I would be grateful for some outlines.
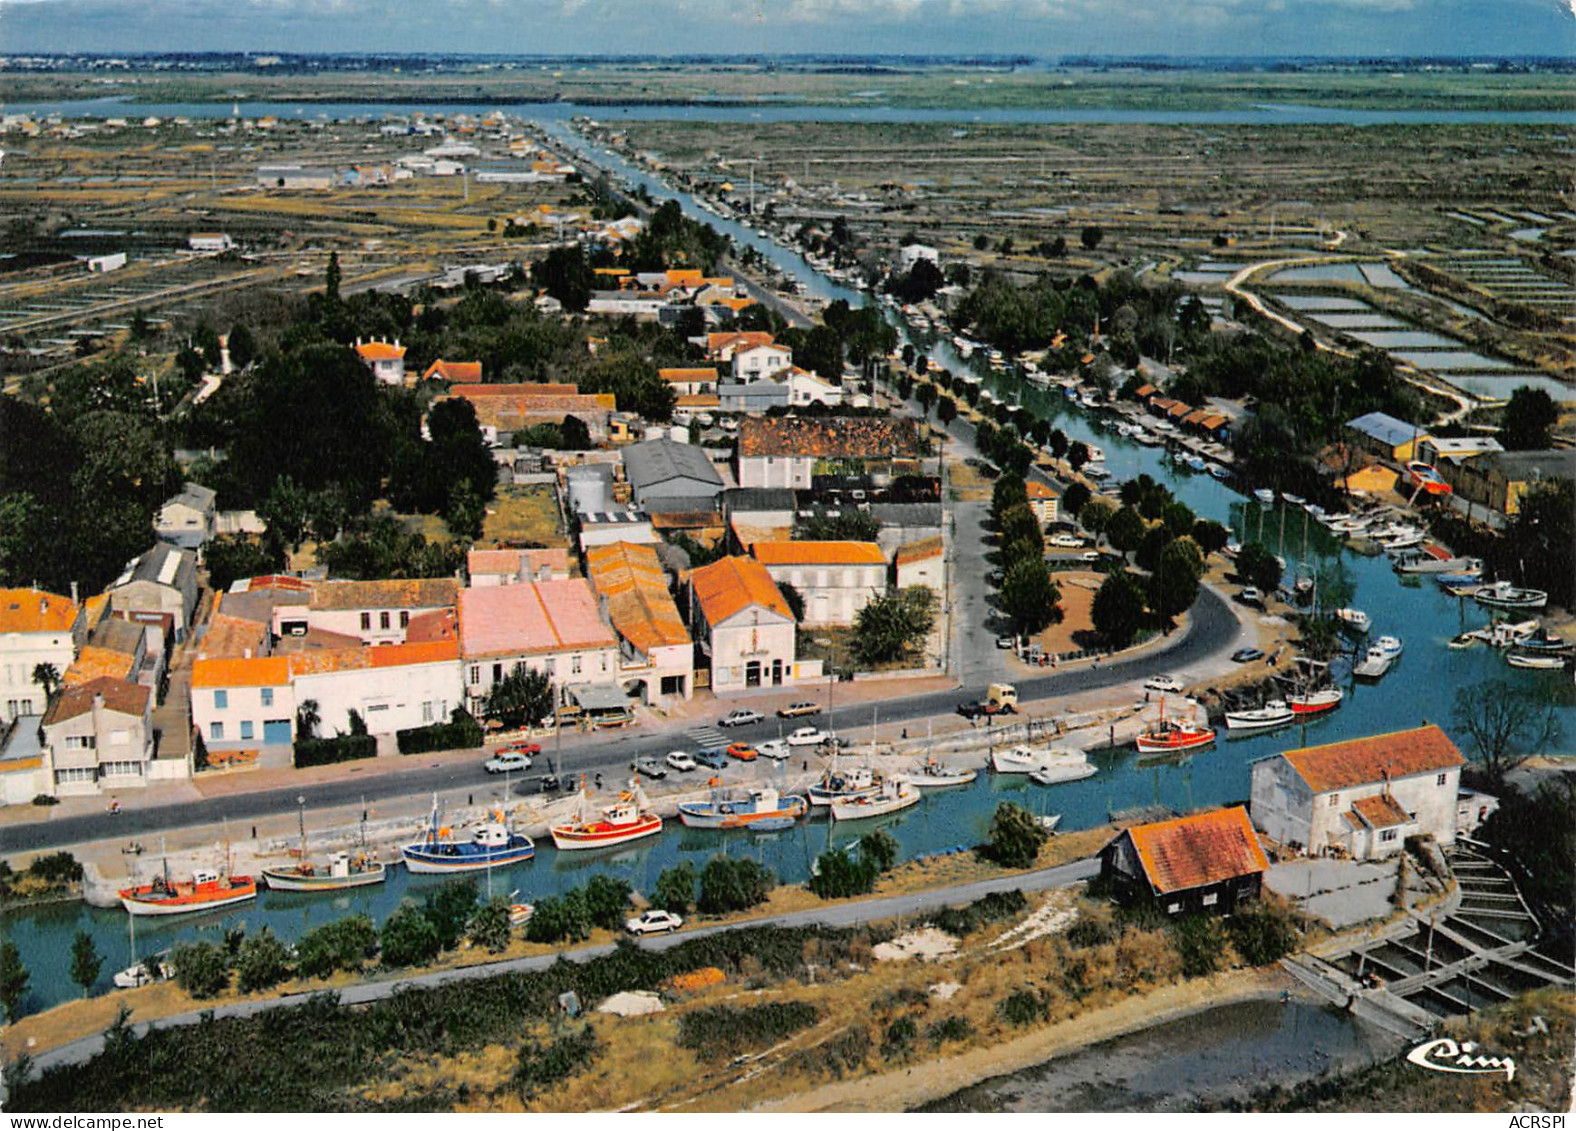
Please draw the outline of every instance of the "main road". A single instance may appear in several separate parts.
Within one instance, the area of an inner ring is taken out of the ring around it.
[[[398,771],[308,785],[125,810],[116,815],[95,813],[0,828],[0,852],[11,853],[49,849],[112,837],[121,838],[171,829],[253,819],[296,812],[301,796],[309,809],[334,808],[484,785],[497,786],[479,763],[426,763],[418,756],[404,760],[419,764]],[[1234,642],[1238,621],[1219,594],[1205,587],[1191,613],[1191,627],[1160,646],[1126,658],[1016,681],[1020,700],[1047,699],[1116,686],[1163,667],[1176,670],[1217,655]],[[576,774],[626,770],[634,757],[658,756],[685,743],[679,734],[642,735],[630,732],[613,739],[565,749],[566,770]],[[983,697],[988,689],[984,683],[882,702],[881,722],[899,724],[951,712],[959,702]],[[835,709],[823,724],[834,731],[839,717],[856,727],[851,708]],[[719,715],[734,705],[749,705],[749,698],[719,700]],[[757,728],[740,728],[739,737],[748,739]]]

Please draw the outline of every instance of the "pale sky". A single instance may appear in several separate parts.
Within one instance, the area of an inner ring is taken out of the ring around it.
[[[1124,54],[1257,55],[1576,55],[1576,0],[0,0],[0,53],[52,50],[107,52],[214,50],[390,52],[785,54],[799,52],[876,53]]]

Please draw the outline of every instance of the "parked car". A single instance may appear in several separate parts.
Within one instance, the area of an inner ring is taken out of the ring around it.
[[[757,724],[763,721],[764,717],[760,712],[750,709],[735,709],[719,721],[719,726],[732,727]]]
[[[987,578],[988,584],[994,587],[999,587],[1004,581],[1004,573],[1000,570],[993,570],[988,573]]]
[[[788,742],[782,739],[772,739],[757,745],[756,749],[761,756],[778,761],[783,761],[790,757],[792,752]]]
[[[1230,657],[1232,661],[1240,663],[1252,662],[1263,658],[1265,654],[1262,650],[1252,647],[1245,647],[1234,652]]]
[[[1058,533],[1046,539],[1046,544],[1052,547],[1070,549],[1082,548],[1085,544],[1083,539],[1075,535],[1064,533]]]
[[[517,741],[501,746],[497,752],[498,754],[511,753],[519,753],[533,758],[541,754],[541,745],[534,741]]]
[[[1176,677],[1167,675],[1158,675],[1148,679],[1144,684],[1145,690],[1165,692],[1181,692],[1184,688],[1183,682]]]
[[[672,769],[679,772],[688,772],[697,769],[697,760],[687,752],[675,750],[666,755],[665,762]]]
[[[502,774],[508,772],[520,772],[530,769],[533,763],[530,756],[522,752],[504,750],[484,762],[484,769],[490,774]]]
[[[786,740],[788,745],[794,747],[823,745],[829,736],[827,733],[815,727],[801,727],[789,734]]]
[[[1103,556],[1098,550],[1087,550],[1079,555],[1081,561],[1092,563],[1101,561]]]
[[[654,780],[664,779],[667,775],[667,770],[653,757],[643,757],[636,760],[636,771]]]
[[[731,757],[743,761],[754,761],[759,756],[759,752],[753,745],[746,743],[732,743],[727,749],[727,754]]]
[[[636,918],[627,921],[626,926],[628,933],[636,935],[644,935],[665,933],[675,931],[683,926],[683,917],[669,911],[658,909],[649,909]]]
[[[779,709],[776,713],[781,718],[790,718],[805,717],[819,714],[821,709],[817,703],[809,701],[794,702],[783,708]]]
[[[1011,635],[1003,635],[996,638],[996,648],[1003,650],[1014,650],[1017,646],[1017,638]]]
[[[1248,604],[1262,604],[1263,596],[1260,590],[1255,587],[1249,586],[1240,591],[1237,598],[1240,602]]]
[[[728,765],[727,751],[718,747],[699,751],[695,754],[695,760],[697,764],[711,769],[720,770]]]

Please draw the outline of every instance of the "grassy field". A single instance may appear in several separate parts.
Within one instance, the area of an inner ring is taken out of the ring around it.
[[[494,501],[489,505],[481,542],[499,544],[537,544],[550,547],[569,546],[569,540],[563,529],[555,494],[551,487],[545,485],[501,486]]]

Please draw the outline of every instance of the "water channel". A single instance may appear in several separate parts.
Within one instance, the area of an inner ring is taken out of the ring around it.
[[[1197,514],[1229,524],[1239,538],[1262,539],[1285,556],[1293,571],[1331,570],[1338,561],[1355,587],[1354,604],[1374,616],[1373,632],[1400,635],[1407,648],[1402,662],[1379,685],[1350,683],[1341,709],[1306,725],[1240,739],[1223,737],[1217,746],[1179,763],[1141,763],[1130,749],[1095,754],[1101,772],[1086,780],[1045,789],[1017,779],[984,774],[970,787],[930,792],[923,804],[888,819],[829,827],[822,819],[775,835],[682,830],[676,823],[663,835],[620,850],[562,855],[542,845],[535,860],[476,879],[497,894],[518,891],[524,900],[564,891],[600,869],[647,889],[662,870],[686,859],[699,867],[716,852],[754,857],[774,869],[783,882],[802,882],[815,855],[831,843],[847,843],[877,824],[897,837],[904,860],[981,842],[997,801],[1012,797],[1037,812],[1060,812],[1066,830],[1103,824],[1112,809],[1155,803],[1183,810],[1247,799],[1250,761],[1294,747],[1380,733],[1435,721],[1451,732],[1450,713],[1457,692],[1494,678],[1545,685],[1560,701],[1566,735],[1576,735],[1576,712],[1567,678],[1559,674],[1510,670],[1498,653],[1482,648],[1455,652],[1444,647],[1451,635],[1487,623],[1487,610],[1447,595],[1430,582],[1403,583],[1384,561],[1351,553],[1296,507],[1262,507],[1212,478],[1171,466],[1160,452],[1104,430],[1056,390],[1043,390],[1004,374],[986,379],[997,394],[1054,420],[1069,436],[1102,446],[1110,471],[1120,479],[1147,473],[1167,483]],[[326,897],[265,892],[254,902],[226,913],[138,923],[138,956],[193,938],[219,939],[229,926],[269,927],[284,940],[351,912],[364,911],[380,922],[406,897],[429,890],[434,880],[395,869],[386,885]],[[32,978],[30,1009],[44,1008],[80,993],[67,974],[71,937],[78,928],[91,933],[107,959],[101,982],[130,961],[127,915],[68,902],[13,912],[0,921],[0,937],[16,941]],[[825,278],[801,257],[744,227],[701,210],[693,197],[675,191],[607,151],[592,148],[566,126],[571,107],[540,125],[557,140],[659,198],[677,198],[687,213],[758,249],[781,270],[794,274],[815,297],[861,304],[866,296]],[[969,367],[945,341],[922,345],[937,364],[959,371]],[[783,771],[786,784],[805,780],[796,761]],[[137,864],[144,879],[158,864],[146,856]],[[360,106],[346,112],[391,113],[393,108]],[[168,112],[214,111],[214,107],[163,107]],[[455,112],[456,107],[428,107],[427,112]]]

